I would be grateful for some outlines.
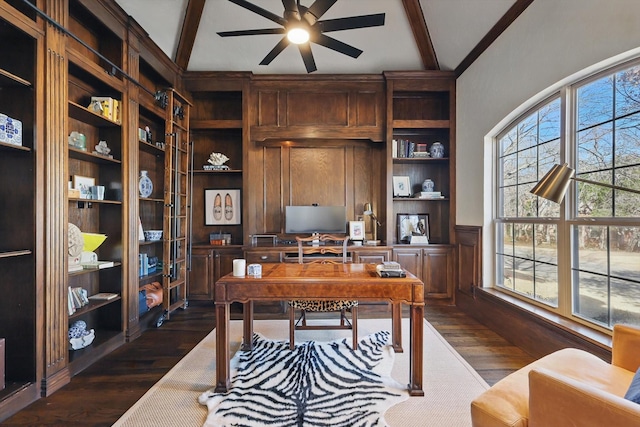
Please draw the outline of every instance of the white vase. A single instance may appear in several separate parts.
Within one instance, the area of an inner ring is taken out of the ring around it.
[[[153,190],[153,184],[151,180],[148,175],[148,171],[140,171],[139,184],[139,191],[141,197],[148,197],[152,194]]]

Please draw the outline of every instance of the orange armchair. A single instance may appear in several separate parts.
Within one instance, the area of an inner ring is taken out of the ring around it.
[[[610,364],[587,352],[573,348],[563,349],[541,358],[504,378],[474,400],[471,405],[471,411],[473,427],[498,427],[502,426],[519,427],[543,427],[564,426],[599,427],[605,425],[613,425],[617,427],[640,426],[640,405],[623,398],[640,364],[640,328],[615,324],[613,333],[612,360]]]

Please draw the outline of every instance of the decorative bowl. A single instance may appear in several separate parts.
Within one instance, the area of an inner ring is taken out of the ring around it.
[[[108,237],[104,234],[92,233],[87,233],[83,232],[82,234],[84,239],[84,244],[83,251],[90,252],[95,251],[104,241]]]
[[[145,230],[144,232],[144,236],[146,241],[158,241],[162,239],[163,230]]]
[[[92,343],[95,337],[95,332],[92,328],[87,334],[77,338],[73,338],[69,339],[70,345],[73,350],[78,350],[86,347]]]

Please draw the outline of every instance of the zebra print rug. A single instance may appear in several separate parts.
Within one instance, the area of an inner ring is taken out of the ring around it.
[[[354,352],[348,339],[329,342],[304,342],[296,345],[295,351],[290,351],[288,341],[271,341],[256,333],[253,338],[254,351],[248,352],[238,351],[231,361],[231,387],[227,393],[215,393],[212,389],[200,395],[199,402],[208,407],[209,414],[204,427],[243,426],[315,426],[320,427],[387,426],[382,414],[390,407],[409,398],[406,387],[391,378],[390,373],[393,365],[394,351],[388,343],[391,333],[384,331],[372,334],[360,340],[358,350]]]

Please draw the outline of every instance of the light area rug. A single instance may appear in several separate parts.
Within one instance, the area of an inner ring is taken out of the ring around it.
[[[424,397],[412,397],[388,409],[384,417],[390,427],[462,427],[471,426],[470,411],[470,402],[490,386],[477,373],[444,339],[426,320],[424,326],[424,358],[423,381]],[[118,427],[145,426],[164,427],[203,426],[208,416],[207,407],[198,403],[199,396],[215,385],[215,331],[213,331],[178,363],[113,425]],[[403,319],[403,353],[396,354],[391,376],[403,385],[409,383],[409,319]],[[261,320],[254,322],[254,331],[272,340],[285,340],[288,336],[288,320]],[[327,341],[348,337],[350,331],[337,331],[296,331],[296,342],[308,340]],[[391,331],[391,319],[358,319],[358,330],[361,337],[383,330]],[[230,348],[234,355],[240,346],[242,334],[242,321],[231,321],[230,326]]]

